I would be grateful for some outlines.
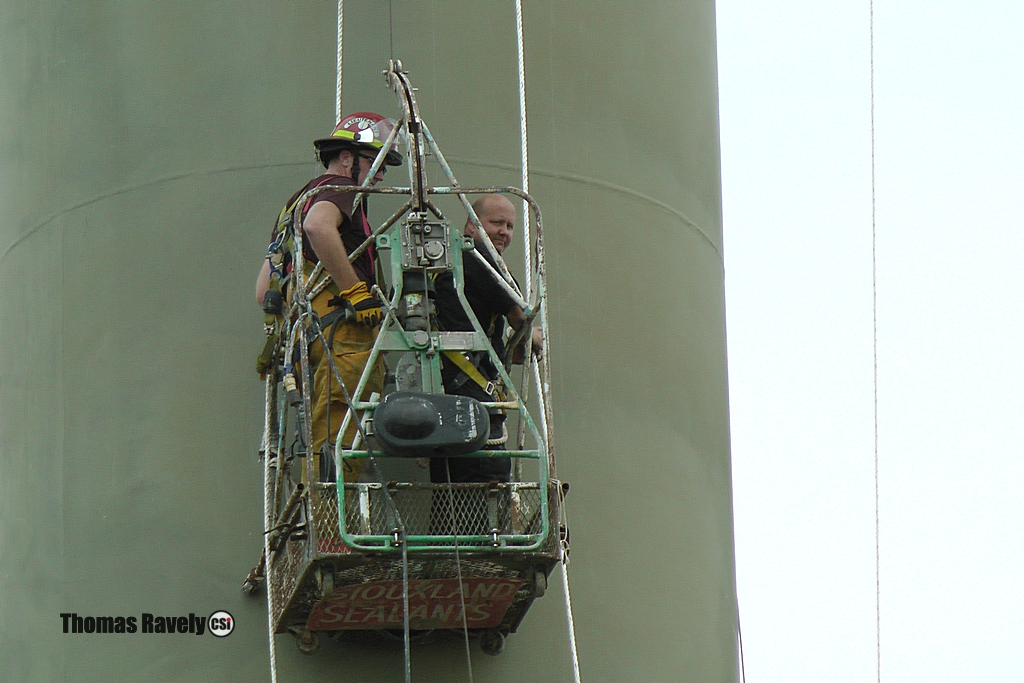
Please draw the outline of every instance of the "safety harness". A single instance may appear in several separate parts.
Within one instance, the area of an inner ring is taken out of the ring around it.
[[[495,393],[496,388],[494,383],[486,379],[479,369],[465,353],[457,351],[443,351],[442,353],[457,367],[464,373],[488,395],[493,397]]]
[[[270,278],[267,292],[263,299],[264,320],[266,339],[264,346],[256,360],[256,369],[262,380],[274,364],[274,357],[280,341],[280,334],[283,323],[284,302],[292,276],[289,267],[289,255],[302,249],[302,245],[296,245],[293,227],[293,214],[300,198],[306,192],[300,192],[280,212],[267,253],[267,260],[270,265]],[[339,290],[332,281],[326,288],[337,297]],[[310,189],[322,186],[330,181],[331,177],[327,176]],[[313,200],[310,196],[303,208],[303,213],[309,209]],[[312,268],[306,268],[306,276],[312,274]],[[331,322],[342,316],[345,311],[341,311]]]

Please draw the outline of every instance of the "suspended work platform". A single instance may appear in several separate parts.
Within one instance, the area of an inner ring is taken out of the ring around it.
[[[409,640],[433,630],[479,638],[485,652],[499,654],[507,635],[517,630],[534,600],[544,594],[550,572],[567,553],[567,533],[560,513],[567,486],[557,480],[552,446],[550,384],[547,356],[530,353],[534,327],[548,346],[542,217],[530,194],[513,187],[461,188],[419,113],[413,90],[400,62],[391,61],[384,75],[401,103],[403,115],[379,151],[362,186],[320,185],[301,196],[279,226],[278,253],[286,254],[291,270],[274,273],[283,303],[268,313],[264,440],[266,538],[264,556],[242,586],[251,593],[266,580],[271,633],[293,633],[301,650],[312,653],[323,635],[373,631],[405,640],[407,665]],[[311,303],[329,281],[320,265],[303,262],[301,208],[317,193],[329,190],[356,193],[355,205],[367,195],[401,195],[404,202],[349,259],[373,247],[382,279],[374,291],[382,303],[383,321],[359,383],[350,395],[330,353],[321,354],[347,398],[348,411],[330,418],[341,423],[338,438],[319,453],[311,452],[312,348],[332,349],[332,322],[318,316]],[[464,259],[476,258],[522,310],[525,320],[500,358],[464,294]],[[485,194],[504,194],[523,201],[524,219],[516,241],[521,241],[524,267],[521,286],[485,233],[470,201]],[[511,481],[434,482],[411,462],[439,458],[511,458]],[[487,357],[498,374],[489,402],[443,392],[442,355],[455,360]],[[450,273],[473,331],[439,330],[432,308],[431,280]],[[373,188],[371,181],[396,143],[407,148],[409,186]],[[494,266],[483,259],[473,238],[462,235],[437,206],[437,196],[458,196]],[[366,391],[372,366],[383,358],[389,377],[381,394]],[[439,165],[449,185],[432,188],[425,175],[428,155]],[[506,415],[505,439],[490,439],[488,416],[500,410]],[[356,481],[336,481],[353,461],[362,462],[362,474]],[[525,345],[522,370],[512,374],[512,348]],[[341,441],[351,425],[358,427],[351,446]]]
[[[558,534],[543,534],[543,526],[558,528],[556,519],[543,524],[540,492],[536,483],[454,484],[404,483],[344,483],[344,526],[351,532],[340,531],[337,484],[317,483],[310,498],[312,524],[306,527],[311,538],[291,539],[276,557],[269,587],[272,614],[276,617],[278,633],[299,626],[310,631],[403,629],[403,566],[396,558],[401,540],[396,520],[384,498],[389,495],[403,520],[409,552],[407,561],[409,624],[411,630],[463,629],[463,601],[467,625],[472,631],[493,631],[504,636],[516,630],[535,598],[544,594],[548,574],[559,558]],[[523,551],[515,541],[542,538],[540,548]],[[374,546],[379,551],[370,554],[357,545]],[[456,541],[459,547],[458,566],[453,553]],[[552,483],[548,499],[558,498]]]

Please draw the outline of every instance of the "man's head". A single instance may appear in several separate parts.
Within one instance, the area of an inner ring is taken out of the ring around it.
[[[511,241],[516,217],[516,210],[512,203],[506,197],[496,194],[489,194],[477,199],[472,206],[477,215],[484,230],[500,255]],[[466,235],[482,241],[471,219],[467,219],[466,228]]]
[[[361,183],[377,154],[382,148],[395,126],[395,122],[377,114],[366,112],[360,112],[346,116],[340,121],[330,137],[318,139],[314,141],[318,159],[329,172],[351,178],[358,183]],[[395,143],[392,143],[381,169],[374,182],[380,182],[388,165],[401,165],[402,157]],[[337,170],[339,161],[344,168],[345,173]],[[352,172],[358,168],[358,174]]]
[[[362,184],[376,157],[365,151],[358,149],[341,149],[334,151],[321,153],[321,158],[328,173],[352,179],[357,184]],[[383,180],[387,165],[381,165],[370,184],[372,186]],[[354,168],[358,168],[358,174],[353,172]]]

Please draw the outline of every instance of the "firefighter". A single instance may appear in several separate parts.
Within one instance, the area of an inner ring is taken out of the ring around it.
[[[348,256],[371,235],[365,198],[354,207],[355,192],[325,190],[308,199],[302,208],[303,252],[307,275],[319,260],[332,282],[312,301],[325,338],[329,340],[335,364],[351,396],[365,367],[382,320],[381,303],[371,294],[376,272],[374,249],[368,248],[351,264]],[[379,115],[364,112],[349,115],[340,121],[331,135],[314,141],[317,157],[326,172],[307,183],[291,197],[285,209],[288,215],[302,195],[311,189],[324,185],[357,186],[364,182],[375,159],[396,123]],[[309,357],[313,378],[312,422],[313,452],[321,454],[321,469],[327,468],[326,478],[331,479],[334,458],[324,445],[332,446],[348,409],[345,395],[324,358],[324,345],[311,339]],[[263,307],[271,283],[273,260],[271,254],[264,262],[256,283],[256,300]],[[383,361],[378,358],[370,373],[363,397],[382,390],[384,379]],[[388,166],[401,165],[402,157],[393,144],[384,163],[368,184],[373,185],[381,181]],[[359,461],[346,461],[344,479],[353,482],[358,477]],[[356,427],[354,419],[342,441],[347,445],[351,443]],[[286,257],[283,267],[287,271],[291,266]]]

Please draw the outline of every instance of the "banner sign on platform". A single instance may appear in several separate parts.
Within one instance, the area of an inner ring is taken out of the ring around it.
[[[465,605],[466,625],[470,628],[492,628],[499,625],[517,592],[524,582],[518,579],[498,578],[463,578],[461,592],[458,578],[440,579],[415,579],[409,581],[410,627],[414,629],[461,629],[463,625],[463,601]],[[366,583],[339,588],[329,597],[319,602],[312,611],[306,626],[311,631],[351,629],[403,628],[403,583],[399,579]]]

